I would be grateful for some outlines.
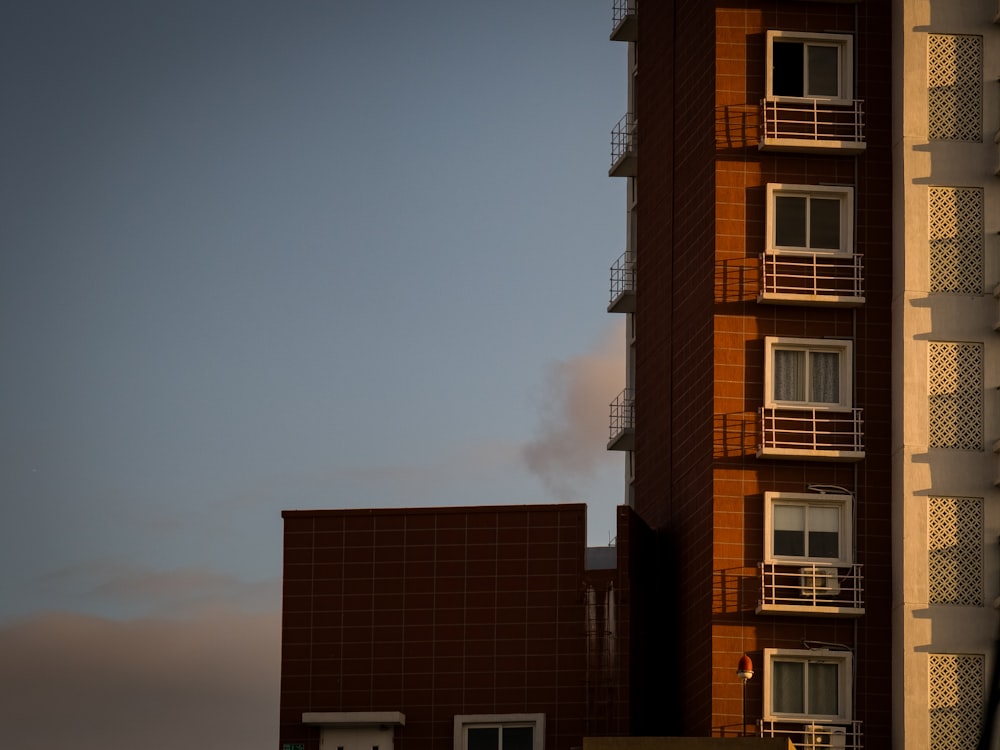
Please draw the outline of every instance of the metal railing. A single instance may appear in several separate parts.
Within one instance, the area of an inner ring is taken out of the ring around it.
[[[629,155],[635,155],[635,120],[633,114],[628,112],[621,118],[611,131],[611,161],[612,167],[625,157]]]
[[[623,22],[627,18],[636,14],[636,0],[613,0],[613,19],[612,30],[617,29]]]
[[[842,411],[836,411],[811,407],[761,407],[760,414],[761,441],[760,446],[760,455],[805,455],[811,453],[839,453],[854,454],[848,457],[861,458],[864,452],[863,413],[862,408],[853,408]]]
[[[837,607],[862,611],[864,607],[863,582],[860,564],[842,565],[822,563],[782,561],[782,562],[758,562],[761,583],[760,598],[761,611],[766,611],[770,608],[796,608]]]
[[[626,250],[616,260],[610,269],[610,293],[609,306],[623,295],[635,292],[635,255],[633,251]]]
[[[778,140],[797,140],[821,142],[844,142],[858,144],[864,144],[864,121],[862,100],[849,100],[844,104],[833,104],[824,100],[806,99],[797,101],[762,99],[763,142]]]
[[[840,723],[822,721],[815,723],[807,719],[797,721],[777,720],[760,720],[759,725],[760,737],[784,737],[790,739],[798,750],[831,750],[835,748],[846,750],[862,750],[863,746],[860,720]]]
[[[634,419],[635,415],[634,402],[634,390],[626,387],[610,404],[609,440],[613,440],[625,432],[634,429]]]
[[[762,279],[762,299],[799,295],[816,297],[862,299],[864,295],[863,286],[863,257],[857,254],[838,256],[818,253],[792,254],[763,253],[761,257]]]

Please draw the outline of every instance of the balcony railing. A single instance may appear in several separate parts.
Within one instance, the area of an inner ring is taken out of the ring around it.
[[[760,720],[759,725],[760,736],[767,738],[774,737],[790,739],[798,750],[831,750],[835,748],[846,750],[862,750],[861,721],[851,721],[842,723],[828,722],[821,720],[812,721],[804,719],[797,721]]]
[[[611,167],[609,171],[609,176],[618,177],[636,177],[636,127],[633,113],[626,113],[619,121],[613,129],[611,135]]]
[[[797,254],[764,253],[761,257],[762,280],[758,301],[775,304],[856,306],[864,303],[863,278],[863,259],[861,255],[835,255],[811,253]]]
[[[782,562],[759,562],[761,589],[756,612],[761,613],[801,615],[806,614],[855,617],[864,615],[863,582],[860,564],[840,566],[834,564]]]
[[[863,426],[862,409],[856,408],[840,411],[807,407],[761,407],[760,412],[760,440],[756,456],[767,458],[790,458],[799,457],[816,460],[856,461],[864,458]]]
[[[622,312],[629,313],[635,311],[635,256],[633,251],[624,251],[610,268],[610,298],[608,308],[608,312]]]
[[[843,104],[834,104],[824,100],[783,100],[763,99],[762,104],[762,133],[758,148],[763,151],[820,152],[851,154],[862,153],[865,149],[862,100],[850,100]]]
[[[610,420],[608,450],[634,450],[634,391],[630,388],[625,388],[610,405]]]
[[[637,41],[637,33],[636,0],[613,0],[613,23],[610,37],[611,41]]]

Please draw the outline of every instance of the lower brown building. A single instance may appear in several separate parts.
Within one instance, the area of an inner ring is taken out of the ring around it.
[[[453,747],[457,750],[564,750],[581,747],[583,736],[627,735],[637,722],[629,711],[629,674],[643,675],[644,668],[629,666],[630,620],[628,553],[630,536],[644,528],[629,509],[620,509],[616,547],[586,549],[586,505],[559,505],[402,509],[285,511],[280,740],[281,750],[427,750]]]

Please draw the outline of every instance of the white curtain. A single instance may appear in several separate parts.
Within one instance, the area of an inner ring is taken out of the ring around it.
[[[799,661],[784,661],[775,659],[772,663],[772,710],[776,713],[822,717],[839,716],[839,692],[838,688],[839,668],[838,663],[830,663]]]
[[[806,398],[805,384],[806,380],[805,366],[806,362],[805,352],[800,350],[790,350],[776,349],[773,354],[774,374],[774,401],[793,401],[804,402]]]
[[[804,687],[805,689],[804,674],[805,663],[800,661],[782,661],[774,660],[773,665],[773,675],[772,708],[775,713],[805,714]]]
[[[816,403],[836,403],[840,402],[839,361],[839,354],[835,352],[809,352],[810,363],[811,385],[810,401]]]
[[[773,355],[774,382],[773,386],[774,400],[779,401],[814,403],[840,403],[840,356],[838,352],[807,351],[803,350],[775,349]]]

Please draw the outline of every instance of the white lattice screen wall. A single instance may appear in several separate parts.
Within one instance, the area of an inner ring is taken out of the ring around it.
[[[981,294],[984,288],[983,273],[984,206],[983,190],[979,188],[931,187],[929,191],[928,219],[929,223],[930,261],[930,291],[972,294]]]
[[[928,39],[928,135],[931,140],[942,140],[976,142],[982,142],[983,41],[981,36],[929,34]]]
[[[983,449],[983,345],[974,343],[930,342],[929,347],[929,367],[928,378],[929,406],[928,413],[929,443],[931,447],[979,451]]]
[[[928,502],[928,601],[932,604],[946,604],[972,606],[983,606],[983,500],[979,498],[957,498],[931,497]]]
[[[980,655],[930,654],[928,667],[929,687],[930,741],[929,746],[935,750],[968,750],[977,746],[984,700],[984,657]]]

